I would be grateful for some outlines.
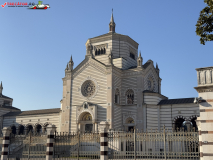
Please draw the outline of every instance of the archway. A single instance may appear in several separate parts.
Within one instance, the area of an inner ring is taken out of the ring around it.
[[[133,132],[134,130],[135,123],[133,118],[129,117],[128,117],[125,122],[127,132],[128,131],[129,132]]]
[[[199,131],[198,130],[197,125],[195,120],[197,120],[197,117],[195,117],[191,119],[192,127],[195,128],[195,132]]]
[[[89,112],[86,112],[82,113],[79,117],[79,127],[78,129],[82,132],[90,133],[93,132],[94,128],[94,123],[91,121],[93,120],[92,116]]]
[[[33,132],[33,126],[32,125],[28,125],[27,128],[27,135],[29,132]]]
[[[16,132],[16,127],[14,126],[11,127],[12,131],[12,135],[13,133],[15,136]]]
[[[19,133],[17,134],[22,135],[24,134],[24,126],[22,125],[20,126],[19,127]]]
[[[43,133],[46,133],[47,131],[47,127],[49,124],[47,122],[45,125],[44,123],[43,129]]]
[[[36,133],[41,133],[42,131],[42,127],[39,123],[37,126],[36,124]]]
[[[185,119],[181,118],[177,118],[179,119],[176,119],[175,124],[175,130],[178,131],[183,128],[184,128],[184,131],[188,130],[187,129],[186,125],[185,124],[186,120],[185,122]]]

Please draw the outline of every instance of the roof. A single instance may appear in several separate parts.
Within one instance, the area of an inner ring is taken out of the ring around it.
[[[8,99],[13,99],[11,98],[6,96],[2,94],[1,96],[0,94],[0,97]]]
[[[177,104],[190,103],[194,103],[194,98],[182,98],[178,99],[174,99],[162,100],[158,103],[158,105],[169,104]]]
[[[147,62],[143,65],[143,68],[145,69],[152,63],[149,61]],[[132,66],[127,69],[130,69],[137,68],[137,66]]]
[[[143,93],[157,93],[149,90],[144,90]]]
[[[0,107],[1,108],[12,109],[19,110],[21,110],[17,108],[12,106],[6,106],[4,105]]]
[[[53,108],[55,109],[51,109],[39,110],[32,110],[28,111],[14,112],[10,112],[4,115],[5,116],[21,116],[32,115],[43,114],[58,113],[60,112],[60,108]]]

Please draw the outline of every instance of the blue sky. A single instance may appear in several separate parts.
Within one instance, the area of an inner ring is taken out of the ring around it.
[[[114,18],[116,25],[116,32],[122,34],[128,35],[138,43],[143,57],[144,63],[150,59],[158,63],[162,80],[162,94],[170,98],[180,98],[197,97],[198,95],[196,91],[193,87],[197,86],[197,78],[195,68],[212,66],[213,52],[212,48],[213,42],[207,42],[206,45],[200,45],[199,38],[195,32],[195,25],[198,19],[200,11],[206,6],[203,0],[146,0],[65,0],[61,1],[51,0],[43,1],[44,4],[49,4],[51,8],[46,10],[29,10],[25,8],[11,7],[0,8],[0,16],[1,20],[0,25],[0,61],[0,79],[3,83],[3,94],[13,98],[13,106],[25,110],[30,110],[54,108],[59,108],[62,97],[62,81],[66,65],[72,54],[75,68],[85,57],[86,51],[85,42],[90,38],[107,33],[109,29],[108,25],[110,20],[111,12],[113,7]],[[38,1],[25,1],[26,2],[36,2]],[[10,2],[21,2],[19,1],[7,1]],[[1,5],[5,2],[1,0]]]

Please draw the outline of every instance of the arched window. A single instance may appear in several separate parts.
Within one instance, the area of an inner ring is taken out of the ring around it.
[[[24,126],[22,124],[19,128],[19,133],[17,134],[22,135],[24,134]]]
[[[36,133],[41,133],[42,131],[42,127],[39,123],[36,127]]]
[[[97,55],[97,48],[95,51],[95,55]]]
[[[118,87],[115,92],[115,103],[118,104],[119,104],[120,98],[120,96],[118,95],[120,95]]]
[[[100,55],[100,49],[98,49],[98,54],[96,55]]]
[[[102,55],[104,51],[102,50],[104,49],[101,49],[101,53]]]
[[[33,132],[33,126],[31,125],[30,124],[27,128],[27,133],[32,132]]]
[[[106,49],[104,47],[104,55],[106,53]]]
[[[128,89],[130,90],[127,90],[126,95],[126,100],[127,104],[134,104],[134,93],[132,89]]]
[[[16,127],[14,126],[11,127],[12,131],[12,135],[13,133],[15,136],[16,132]]]

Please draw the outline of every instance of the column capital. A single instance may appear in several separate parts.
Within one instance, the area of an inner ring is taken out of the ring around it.
[[[4,127],[2,130],[3,136],[9,136],[12,130],[11,131],[11,127]]]

